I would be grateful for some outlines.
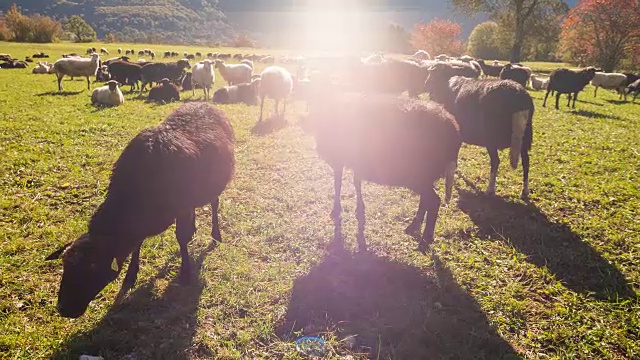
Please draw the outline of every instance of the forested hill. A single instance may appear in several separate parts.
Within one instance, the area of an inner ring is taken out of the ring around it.
[[[120,40],[152,42],[190,42],[213,43],[217,41],[226,42],[233,38],[234,32],[228,24],[226,18],[217,5],[217,0],[52,0],[0,0],[0,10],[6,10],[13,3],[17,3],[24,13],[40,13],[60,19],[74,15],[81,15],[96,31],[99,37],[103,38],[109,33],[113,33]]]

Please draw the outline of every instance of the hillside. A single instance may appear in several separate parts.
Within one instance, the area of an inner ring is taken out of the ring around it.
[[[114,33],[119,40],[130,41],[213,43],[217,41],[225,42],[233,37],[233,31],[227,23],[225,16],[217,7],[217,0],[77,0],[73,1],[61,0],[24,0],[18,2],[24,13],[41,13],[60,19],[77,14],[83,16],[88,23],[95,29],[99,37],[103,37],[109,33]],[[0,9],[5,10],[16,0],[0,0]]]

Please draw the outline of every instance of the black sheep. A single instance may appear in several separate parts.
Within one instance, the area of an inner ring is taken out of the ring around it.
[[[572,108],[575,108],[575,104],[579,92],[583,90],[586,85],[594,78],[597,70],[593,67],[588,67],[581,70],[572,70],[564,68],[559,68],[553,71],[550,75],[548,86],[543,103],[543,107],[546,107],[546,102],[550,92],[555,91],[556,93],[555,109],[559,109],[559,99],[561,94],[569,94],[567,106],[570,106],[573,93],[573,104]]]
[[[491,160],[491,175],[487,192],[491,194],[495,193],[495,186],[499,162],[498,150],[510,148],[511,165],[515,170],[521,155],[523,170],[523,186],[521,197],[527,200],[529,193],[528,181],[529,165],[529,153],[532,143],[532,121],[534,110],[534,105],[531,97],[523,86],[511,80],[478,80],[458,76],[458,71],[450,65],[440,63],[431,67],[429,77],[425,85],[426,89],[432,100],[442,103],[456,118],[461,130],[462,138],[465,143],[486,147]]]
[[[121,61],[114,61],[108,65],[108,71],[111,76],[111,79],[115,80],[123,84],[130,85],[131,87],[130,91],[133,91],[138,84],[141,79],[142,73],[142,68],[140,65],[119,60]]]
[[[153,101],[163,103],[167,103],[180,100],[180,95],[177,86],[171,83],[169,79],[165,78],[156,86],[155,86],[150,90],[147,101]]]
[[[183,59],[176,62],[162,63],[151,63],[143,66],[141,71],[142,79],[141,93],[145,89],[147,84],[160,81],[164,78],[168,78],[169,80],[174,81],[178,79],[186,68],[191,68],[191,66],[187,60]]]
[[[216,103],[225,104],[244,103],[248,105],[257,105],[258,101],[257,92],[257,87],[258,81],[253,83],[246,83],[230,86],[226,86],[219,89],[213,94],[213,101]]]
[[[486,77],[490,76],[495,77],[499,77],[504,67],[505,66],[499,65],[493,65],[487,64],[481,59],[479,60],[477,60],[477,61],[481,68],[483,73]]]
[[[632,74],[634,73],[624,72],[626,73],[622,73],[627,77],[627,81],[625,83],[625,87],[628,87],[639,79],[640,79],[640,75]]]
[[[511,64],[506,64],[503,68],[499,75],[499,79],[509,80],[513,80],[521,85],[526,88],[526,86],[529,76],[528,72],[524,69],[520,67],[514,66]]]
[[[417,97],[424,92],[424,82],[427,76],[427,68],[410,61],[390,60],[383,63],[368,63],[356,64],[357,70],[354,72],[355,78],[353,82],[357,89],[369,93],[401,93],[407,90],[410,97]]]
[[[58,310],[62,316],[76,318],[85,312],[91,300],[109,283],[117,278],[127,257],[133,253],[122,287],[126,291],[135,284],[139,267],[140,246],[146,238],[160,234],[175,222],[182,263],[179,278],[182,283],[189,283],[192,274],[187,245],[195,232],[195,209],[211,202],[212,210],[212,241],[221,241],[218,219],[219,196],[233,177],[235,164],[234,155],[234,134],[228,119],[222,111],[203,103],[190,103],[183,105],[175,111],[160,125],[142,131],[127,145],[114,166],[106,198],[91,218],[88,232],[51,254],[46,260],[62,257],[64,270],[58,296]]]
[[[362,179],[385,185],[408,188],[420,194],[419,208],[415,218],[406,229],[406,233],[414,233],[420,230],[425,214],[427,218],[419,249],[423,252],[434,239],[434,231],[441,200],[434,188],[434,182],[446,176],[446,198],[450,198],[452,182],[461,142],[458,126],[453,117],[441,106],[433,102],[387,95],[340,94],[327,92],[313,100],[319,102],[311,107],[308,120],[317,145],[317,153],[334,171],[334,203],[331,215],[335,222],[335,241],[341,241],[341,205],[340,198],[343,170],[348,167],[353,170],[357,199],[358,241],[361,251],[367,247],[364,237],[365,213],[361,189]]]
[[[638,79],[628,86],[627,86],[626,90],[627,94],[635,93],[634,94],[634,96],[633,101],[634,103],[637,97],[640,92],[640,78],[638,78]]]

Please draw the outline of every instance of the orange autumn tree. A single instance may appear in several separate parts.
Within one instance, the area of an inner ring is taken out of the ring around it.
[[[415,50],[424,50],[435,56],[440,54],[455,55],[461,55],[463,48],[463,43],[459,38],[461,31],[460,25],[449,20],[434,19],[426,24],[416,24],[411,35],[411,44]]]
[[[611,72],[618,67],[621,60],[630,55],[632,50],[640,47],[640,7],[637,0],[581,0],[576,7],[570,10],[562,25],[562,30],[560,38],[560,49],[566,58],[584,65],[594,65],[601,68],[607,72]]]

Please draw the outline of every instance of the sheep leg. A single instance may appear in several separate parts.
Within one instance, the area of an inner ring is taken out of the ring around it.
[[[287,101],[286,98],[283,102],[283,105],[282,118],[284,118],[286,110],[287,105]]]
[[[59,91],[62,91],[63,90],[62,85],[62,80],[64,76],[63,74],[62,76],[58,76],[58,87]]]
[[[356,210],[356,216],[358,223],[358,229],[357,238],[359,247],[359,251],[363,252],[367,250],[366,240],[364,235],[365,221],[365,207],[362,195],[362,191],[361,187],[362,181],[358,176],[354,174],[354,184],[356,192],[357,203]]]
[[[181,267],[179,277],[179,282],[184,285],[188,285],[191,281],[192,274],[190,258],[188,251],[188,244],[191,240],[196,230],[195,227],[195,211],[191,209],[191,211],[184,213],[177,217],[176,222],[176,237],[180,246],[181,261]]]
[[[521,150],[521,155],[523,171],[523,187],[521,195],[521,199],[526,201],[528,199],[530,191],[529,190],[529,157],[528,150],[523,146]]]
[[[212,213],[212,228],[211,235],[214,241],[218,242],[222,242],[222,239],[219,226],[218,210],[219,208],[219,199],[217,196],[215,199],[211,201]]]
[[[90,80],[89,76],[86,76],[87,81],[87,85],[89,91],[90,89]]]
[[[341,209],[340,198],[342,182],[343,168],[342,166],[338,167],[334,167],[334,204],[333,209],[331,213],[331,217],[334,222],[334,245],[339,249],[344,248],[343,240],[342,236],[341,217]]]
[[[429,246],[434,240],[435,225],[438,217],[441,200],[435,191],[433,187],[421,196],[426,196],[427,210],[427,214],[426,223],[423,235],[422,240],[419,245],[419,249],[421,252],[425,252]]]
[[[132,254],[130,263],[128,267],[127,272],[120,291],[122,294],[129,290],[132,289],[136,282],[139,269],[139,259],[141,244]]]
[[[487,190],[487,194],[491,195],[495,195],[496,185],[496,180],[500,161],[497,149],[493,148],[487,148],[490,158],[491,168],[490,173],[490,177],[488,186]]]
[[[546,107],[546,102],[550,92],[547,88],[547,90],[544,98],[543,105],[541,106]]]
[[[419,231],[424,219],[427,207],[426,196],[421,194],[419,202],[419,207],[413,221],[409,224],[405,230],[405,234],[411,235],[415,234]]]
[[[261,97],[260,109],[260,113],[259,122],[262,122],[263,116],[263,110],[264,100],[264,96]]]
[[[573,99],[573,103],[572,108],[575,109],[575,106],[578,95],[577,91],[575,94],[574,92]]]
[[[555,104],[556,110],[559,110],[559,103],[560,93],[558,92],[556,92],[556,106]]]
[[[594,99],[596,97],[598,88],[597,85],[594,90]]]

